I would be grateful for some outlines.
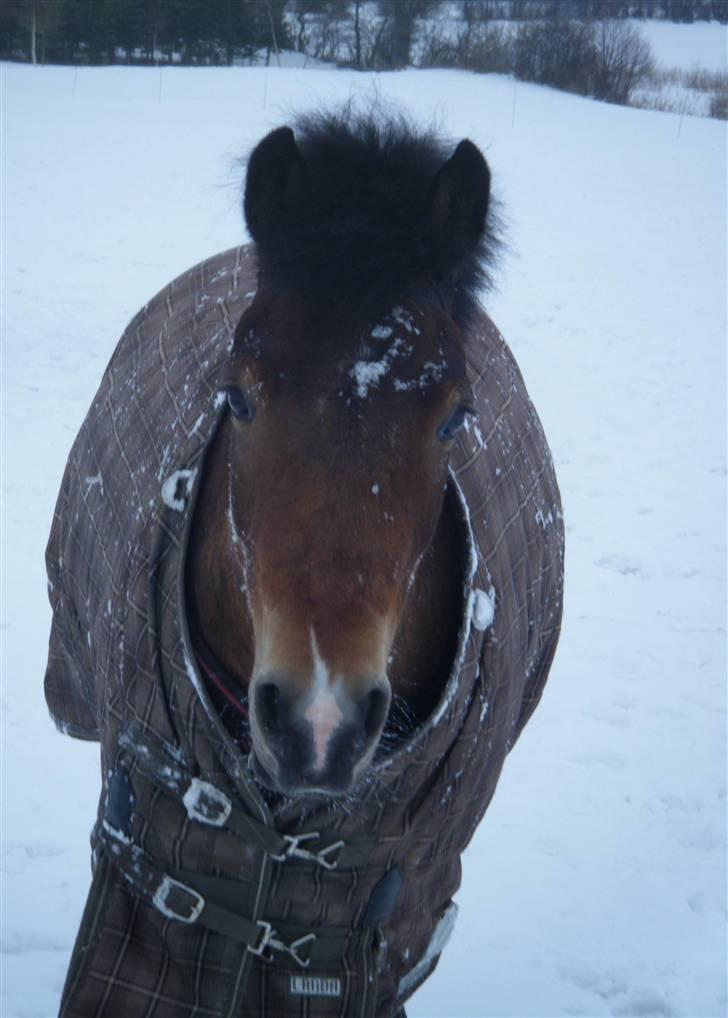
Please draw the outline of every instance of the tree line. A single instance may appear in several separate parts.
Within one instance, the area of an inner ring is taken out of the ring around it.
[[[474,69],[517,70],[517,62],[532,80],[539,80],[537,56],[531,63],[522,55],[533,48],[538,35],[526,31],[528,21],[564,25],[630,17],[666,19],[683,22],[706,19],[728,23],[728,0],[464,0],[292,0],[6,0],[0,12],[0,58],[45,63],[95,64],[132,63],[231,64],[255,59],[262,52],[266,60],[282,49],[293,49],[314,57],[362,69],[403,67],[410,64],[471,66],[484,63],[484,49],[498,50],[496,27],[487,28],[491,22],[522,22],[519,60],[514,49],[508,58],[513,67],[483,66]],[[593,29],[577,32],[582,43]],[[494,54],[490,64],[506,56]]]
[[[282,19],[285,0],[257,2],[250,0],[6,0],[0,15],[0,56],[5,59],[28,60],[41,63],[89,64],[182,62],[188,64],[233,63],[237,57],[250,57],[261,48],[284,46],[287,41]]]

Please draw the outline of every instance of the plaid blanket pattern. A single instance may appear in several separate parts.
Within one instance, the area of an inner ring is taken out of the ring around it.
[[[468,359],[480,421],[459,436],[452,458],[450,491],[459,509],[467,566],[458,656],[437,710],[411,741],[387,759],[351,814],[320,809],[307,815],[305,825],[326,843],[370,838],[372,851],[363,866],[328,869],[298,860],[280,861],[230,831],[196,822],[182,802],[150,779],[123,737],[132,728],[162,743],[180,768],[211,783],[255,821],[286,834],[301,831],[300,813],[292,802],[273,816],[248,774],[246,763],[212,706],[194,658],[185,619],[184,558],[203,456],[222,412],[216,386],[239,317],[255,291],[255,253],[245,246],[218,254],[176,279],[138,313],[119,342],[70,454],[59,495],[46,555],[53,619],[45,684],[47,703],[58,726],[72,736],[100,741],[103,783],[92,841],[95,862],[92,886],[68,973],[60,1012],[68,1018],[204,1018],[391,1016],[432,970],[440,952],[427,949],[460,883],[460,857],[489,804],[507,754],[539,701],[556,649],[561,624],[564,540],[559,494],[548,445],[516,363],[498,330],[484,313],[468,338]],[[256,956],[246,945],[200,924],[175,920],[122,874],[108,849],[110,780],[121,765],[132,789],[128,839],[166,871],[226,882],[233,909],[250,919],[323,933],[337,928],[349,934],[340,958],[302,972],[290,955]],[[396,866],[403,882],[392,913],[374,932],[362,926],[373,889]],[[495,615],[487,626],[482,620],[483,599],[494,600]]]

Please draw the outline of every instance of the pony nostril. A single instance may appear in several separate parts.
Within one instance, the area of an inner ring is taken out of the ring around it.
[[[367,695],[364,702],[365,712],[364,726],[367,737],[371,738],[379,732],[384,723],[388,709],[390,697],[388,691],[382,688],[378,687],[371,690]]]
[[[259,723],[262,729],[268,734],[275,734],[280,729],[280,717],[282,696],[281,691],[277,684],[273,682],[264,682],[257,687],[256,694],[256,710]]]

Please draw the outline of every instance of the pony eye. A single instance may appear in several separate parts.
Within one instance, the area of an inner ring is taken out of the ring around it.
[[[252,404],[241,389],[235,386],[231,386],[225,390],[228,404],[231,412],[236,419],[240,421],[249,422],[253,420],[255,416],[255,410]]]
[[[438,430],[438,437],[440,441],[445,442],[452,441],[457,433],[461,430],[464,425],[467,414],[473,411],[467,406],[460,404],[448,419],[442,424]]]

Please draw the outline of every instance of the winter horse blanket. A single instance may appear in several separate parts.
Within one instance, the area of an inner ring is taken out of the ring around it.
[[[452,458],[449,489],[460,519],[464,582],[457,656],[436,710],[407,741],[375,763],[376,777],[350,812],[285,804],[274,814],[250,776],[244,754],[220,718],[192,649],[185,611],[185,555],[203,458],[225,408],[217,393],[217,382],[237,322],[255,290],[255,255],[245,246],[214,256],[177,279],[145,306],[124,332],[71,452],[58,500],[46,558],[53,619],[45,691],[51,713],[62,732],[100,742],[103,783],[93,835],[93,880],[64,988],[61,1013],[69,1018],[190,1018],[392,1017],[434,967],[454,921],[461,857],[494,792],[504,760],[541,696],[558,641],[562,609],[563,531],[558,490],[548,446],[514,359],[492,322],[482,313],[469,348],[478,422],[459,434]]]

